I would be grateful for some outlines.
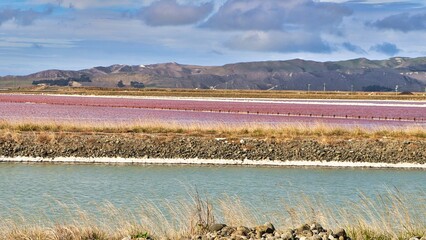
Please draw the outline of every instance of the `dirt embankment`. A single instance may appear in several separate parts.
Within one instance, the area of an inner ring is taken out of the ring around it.
[[[382,139],[334,139],[326,141],[319,139],[293,139],[277,141],[270,139],[232,139],[178,135],[174,135],[124,134],[91,134],[75,133],[71,134],[59,133],[30,132],[20,133],[0,133],[0,156],[9,157],[23,156],[52,158],[57,157],[112,157],[135,158],[176,158],[223,159],[280,160],[335,161],[401,163],[426,163],[426,142],[422,140]]]

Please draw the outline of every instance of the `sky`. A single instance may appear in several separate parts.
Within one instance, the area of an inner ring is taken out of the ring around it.
[[[233,0],[0,0],[0,76],[9,75],[23,75],[49,69],[79,70],[96,66],[108,66],[114,64],[128,64],[133,65],[172,62],[200,65],[220,65],[237,62],[298,59],[325,61],[343,60],[363,57],[371,59],[385,59],[396,56],[411,57],[426,56],[426,0]]]

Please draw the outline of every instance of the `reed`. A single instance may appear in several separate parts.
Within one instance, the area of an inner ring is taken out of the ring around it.
[[[305,194],[301,194],[292,201],[283,200],[281,206],[277,206],[273,212],[261,215],[256,207],[248,205],[237,197],[227,196],[221,199],[211,200],[196,193],[182,200],[141,201],[138,208],[132,209],[119,208],[110,203],[100,204],[93,213],[83,210],[77,206],[63,204],[57,201],[55,207],[63,216],[59,219],[52,220],[47,217],[28,216],[17,213],[13,216],[0,218],[0,239],[47,239],[51,240],[76,239],[121,239],[128,237],[133,239],[150,237],[156,239],[164,238],[177,239],[205,233],[210,225],[216,222],[223,222],[233,226],[238,226],[242,225],[252,227],[271,220],[279,229],[294,228],[306,223],[318,222],[328,229],[340,227],[345,228],[351,238],[355,240],[382,239],[408,239],[414,236],[426,236],[426,196],[424,192],[414,196],[407,196],[396,188],[383,195],[371,196],[361,193],[358,198],[349,200],[341,205],[331,205],[324,196],[309,196]]]
[[[194,123],[186,124],[162,121],[157,121],[151,120],[115,123],[107,122],[70,122],[42,121],[30,119],[13,121],[0,120],[0,131],[9,133],[32,132],[78,133],[85,134],[95,133],[116,134],[132,133],[149,134],[171,134],[204,137],[213,137],[236,138],[247,137],[276,139],[276,140],[308,137],[313,138],[319,138],[332,140],[336,137],[345,139],[354,138],[371,138],[375,139],[382,138],[421,139],[426,139],[426,129],[424,126],[400,127],[376,127],[371,129],[363,127],[342,127],[323,124],[276,124],[272,125],[252,123],[233,124],[219,123]],[[48,139],[50,136],[43,136]]]

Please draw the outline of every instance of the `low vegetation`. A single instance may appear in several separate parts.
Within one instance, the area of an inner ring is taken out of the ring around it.
[[[158,96],[165,97],[169,96],[182,97],[215,97],[238,98],[278,98],[287,99],[291,98],[304,99],[349,99],[358,100],[362,99],[371,100],[426,100],[426,94],[423,92],[408,94],[404,94],[392,92],[359,92],[337,91],[293,91],[275,90],[271,91],[251,90],[225,90],[181,89],[171,89],[149,88],[140,89],[130,88],[107,88],[85,87],[65,87],[43,86],[37,86],[37,87],[13,89],[0,89],[4,93],[23,93],[40,94],[44,93],[55,94],[70,94],[115,96],[113,95],[134,96]]]
[[[41,216],[29,215],[16,211],[0,219],[0,239],[46,239],[50,240],[79,239],[188,239],[222,233],[216,229],[218,223],[224,223],[229,226],[235,226],[226,229],[235,232],[236,227],[250,231],[257,232],[262,228],[264,222],[273,222],[276,234],[283,232],[280,239],[287,239],[282,236],[289,228],[298,230],[317,222],[325,229],[329,229],[337,233],[339,228],[343,228],[346,236],[354,240],[387,239],[419,239],[426,235],[426,197],[424,192],[417,195],[406,195],[395,188],[384,195],[370,196],[360,193],[358,199],[350,199],[338,206],[331,206],[327,200],[320,196],[309,196],[302,194],[294,197],[290,200],[283,200],[281,206],[276,206],[273,211],[267,214],[258,214],[264,212],[249,206],[242,200],[236,197],[224,197],[220,199],[213,200],[202,197],[196,193],[184,199],[171,201],[167,200],[157,201],[144,200],[134,209],[119,208],[110,203],[101,204],[96,209],[84,210],[78,206],[60,203],[52,204],[52,210],[49,215]]]
[[[171,159],[197,159],[202,163],[204,159],[255,160],[300,161],[334,161],[358,163],[404,163],[425,164],[426,159],[425,128],[375,130],[358,128],[348,129],[327,126],[289,125],[278,126],[258,125],[194,125],[190,124],[186,126],[168,123],[136,123],[132,125],[128,123],[117,124],[83,123],[64,124],[46,123],[6,123],[0,124],[0,156],[9,157],[41,157],[47,159],[53,159],[59,157],[104,158]]]
[[[376,128],[372,129],[359,127],[351,127],[333,126],[321,124],[309,125],[311,124],[287,124],[275,125],[248,123],[246,124],[233,124],[211,123],[186,124],[154,121],[142,122],[128,122],[118,123],[96,122],[62,122],[29,120],[13,121],[0,120],[0,131],[5,132],[35,132],[78,133],[103,133],[108,134],[137,133],[167,135],[171,134],[204,137],[242,138],[246,137],[261,138],[271,138],[276,140],[298,138],[332,138],[337,137],[345,139],[354,138],[373,138],[420,139],[426,139],[426,129],[421,126],[416,126],[405,128],[398,127],[392,128]]]

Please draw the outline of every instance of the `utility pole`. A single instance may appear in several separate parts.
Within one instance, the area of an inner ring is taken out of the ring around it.
[[[326,83],[323,83],[323,90],[325,93],[326,89]]]
[[[307,88],[308,94],[310,91],[310,85],[312,84],[307,84]]]

